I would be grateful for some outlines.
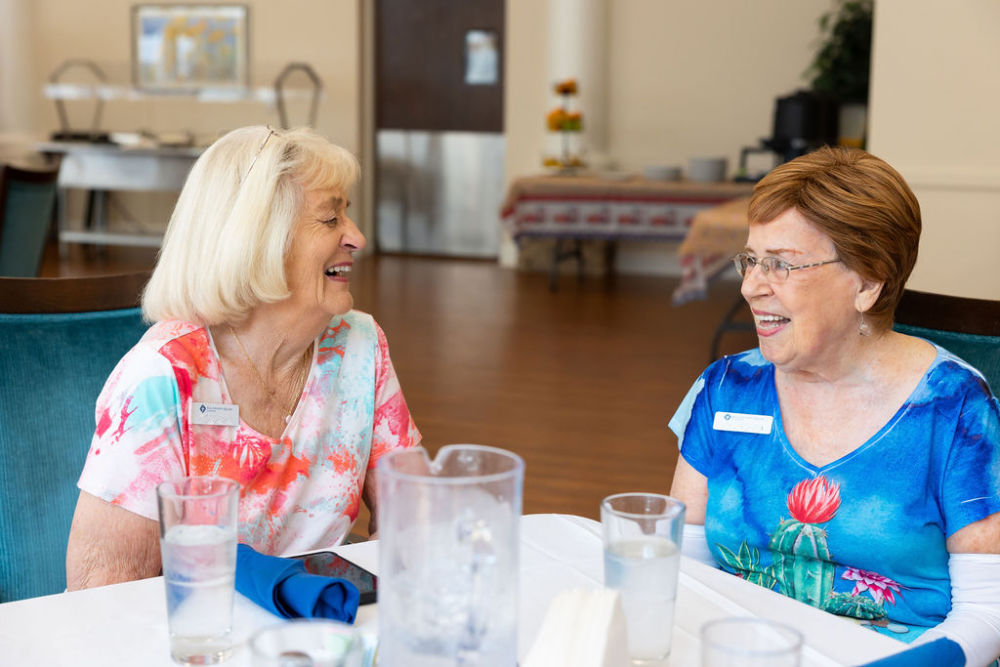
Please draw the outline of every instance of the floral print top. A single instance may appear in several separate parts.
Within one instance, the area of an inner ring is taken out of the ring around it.
[[[717,563],[732,573],[825,610],[851,618],[908,642],[943,620],[951,607],[946,539],[961,528],[1000,511],[1000,411],[981,374],[939,346],[936,358],[903,406],[872,438],[844,457],[818,468],[799,457],[785,436],[774,380],[774,367],[755,350],[724,358],[711,365],[697,380],[670,422],[686,462],[707,477],[709,494],[705,525],[707,540]]]
[[[255,431],[235,415],[230,396],[211,335],[205,327],[174,320],[155,324],[119,363],[105,385],[96,405],[96,432],[78,485],[81,490],[145,517],[157,520],[156,486],[162,481],[186,475],[215,475],[233,479],[241,483],[239,540],[264,553],[283,555],[335,545],[348,533],[358,513],[366,470],[373,468],[381,455],[394,448],[415,446],[420,440],[393,369],[384,333],[369,314],[353,311],[334,319],[315,343],[312,364],[300,400],[282,436],[276,440]],[[206,424],[203,407],[228,411],[230,425]]]

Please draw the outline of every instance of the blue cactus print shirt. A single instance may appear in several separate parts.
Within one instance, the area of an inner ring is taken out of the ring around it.
[[[1000,511],[1000,410],[983,377],[971,366],[937,345],[937,356],[918,385],[896,414],[873,437],[845,457],[818,468],[798,456],[785,436],[774,380],[774,368],[757,349],[724,358],[710,365],[694,384],[670,422],[685,460],[708,479],[709,494],[705,525],[707,539],[716,561],[727,571],[833,613],[849,617],[904,641],[912,641],[924,630],[941,622],[951,608],[946,538],[971,523]]]

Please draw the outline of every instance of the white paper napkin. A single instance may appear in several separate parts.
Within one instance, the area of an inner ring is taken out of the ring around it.
[[[524,667],[628,667],[625,620],[619,593],[609,589],[571,589],[559,593],[550,604],[538,635],[523,663]]]

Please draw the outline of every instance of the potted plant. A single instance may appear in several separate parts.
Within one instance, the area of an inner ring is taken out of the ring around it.
[[[863,146],[865,137],[865,123],[867,107],[872,33],[873,0],[839,0],[834,8],[819,18],[821,40],[815,58],[806,73],[811,79],[811,85],[813,90],[832,99],[839,105],[839,142],[843,145]]]

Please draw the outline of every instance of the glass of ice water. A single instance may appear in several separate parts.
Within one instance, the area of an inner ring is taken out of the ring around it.
[[[619,590],[626,621],[628,654],[633,665],[654,664],[665,660],[670,653],[685,506],[682,502],[665,495],[646,493],[621,493],[604,498],[601,505],[601,519],[603,532],[605,575],[605,587]]]
[[[160,543],[166,593],[171,655],[176,662],[188,665],[214,664],[227,659],[232,653],[231,634],[236,560],[239,484],[229,479],[214,477],[195,476],[162,483],[157,488],[160,525]]]
[[[799,667],[802,637],[798,631],[784,624],[765,619],[744,617],[734,617],[710,621],[701,627],[702,667]]]

